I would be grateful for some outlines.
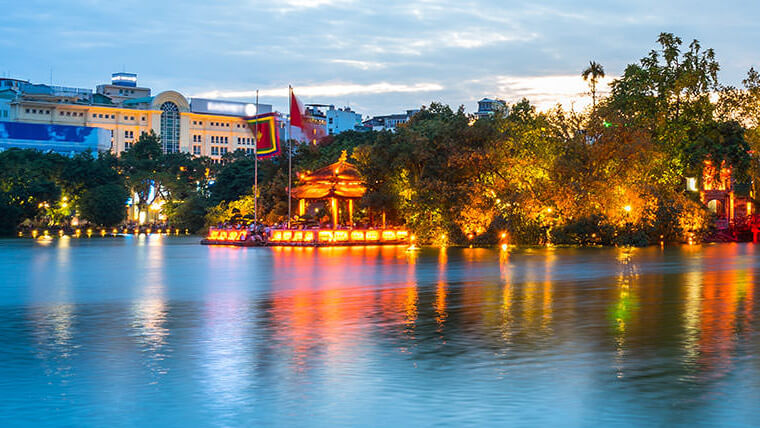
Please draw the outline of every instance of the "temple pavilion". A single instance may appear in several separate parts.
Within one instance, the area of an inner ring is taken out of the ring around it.
[[[332,229],[338,228],[341,212],[348,212],[348,226],[353,227],[353,220],[354,202],[363,197],[366,192],[366,188],[358,170],[355,166],[347,162],[347,154],[344,150],[338,161],[325,167],[299,176],[301,184],[293,188],[292,195],[298,202],[298,217],[302,217],[307,213],[308,204],[318,201],[329,201],[332,218]]]

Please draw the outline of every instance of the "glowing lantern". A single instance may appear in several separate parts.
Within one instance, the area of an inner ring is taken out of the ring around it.
[[[354,241],[364,241],[364,232],[362,231],[356,231],[356,230],[351,232],[351,240]]]
[[[366,240],[369,241],[378,241],[379,239],[379,232],[374,230],[371,230],[366,232]]]
[[[395,232],[390,230],[385,230],[387,231],[383,231],[382,235],[382,239],[385,241],[389,241],[397,239],[396,238],[396,234]]]

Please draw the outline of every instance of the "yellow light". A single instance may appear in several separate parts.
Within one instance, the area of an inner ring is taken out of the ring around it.
[[[62,201],[66,202],[68,199],[68,197],[67,196],[63,196],[62,199]]]
[[[106,233],[107,232],[103,229],[101,229],[100,232],[101,237],[104,237]]]
[[[63,236],[63,230],[59,230],[58,233],[59,236]]]
[[[62,208],[66,208],[68,207],[68,203],[64,202],[62,202],[61,205]]]
[[[384,230],[382,234],[382,239],[385,241],[395,240],[396,238],[396,234],[394,231],[390,230]]]
[[[349,237],[349,232],[344,230],[334,231],[334,239],[337,241],[342,241],[340,242],[348,241]]]
[[[36,229],[32,231],[32,237],[35,238],[38,236],[38,232]]]
[[[502,232],[501,234],[501,238],[504,239],[506,238],[506,232]]]
[[[630,205],[625,205],[623,209],[627,212],[631,212],[632,210],[632,206]]]
[[[333,238],[333,233],[332,231],[328,231],[322,230],[323,231],[319,231],[318,236],[319,241],[332,242]]]
[[[552,213],[552,208],[547,208],[547,213]]]
[[[508,247],[507,248],[507,244],[502,244],[501,247],[502,250],[505,251],[506,251]]]

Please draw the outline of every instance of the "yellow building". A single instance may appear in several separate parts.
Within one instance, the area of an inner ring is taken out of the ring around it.
[[[253,153],[253,135],[244,118],[257,113],[255,104],[222,100],[190,99],[175,91],[165,91],[151,97],[151,89],[137,87],[137,76],[130,73],[114,73],[111,84],[98,85],[96,90],[45,85],[23,84],[17,88],[17,95],[9,104],[11,121],[105,128],[111,132],[111,151],[117,155],[131,147],[143,132],[153,131],[160,136],[165,153],[186,152],[196,156],[207,156],[218,161],[226,153],[241,149]],[[271,105],[259,104],[258,113],[266,113],[272,110]]]

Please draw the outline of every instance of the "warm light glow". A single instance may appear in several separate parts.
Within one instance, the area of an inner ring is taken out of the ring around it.
[[[547,213],[552,213],[553,209],[552,211],[552,208],[547,208]]]
[[[389,230],[385,230],[382,234],[382,238],[384,241],[395,240],[396,238],[396,233],[393,231]]]
[[[366,232],[366,240],[369,241],[375,241],[379,240],[379,232],[377,231],[372,230]]]
[[[626,205],[625,204],[624,209],[627,212],[631,212],[632,210],[632,206],[630,205]]]

